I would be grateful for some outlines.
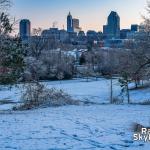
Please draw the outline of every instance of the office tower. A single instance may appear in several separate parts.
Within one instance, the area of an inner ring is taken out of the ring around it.
[[[82,30],[81,29],[79,25],[79,19],[73,18],[73,30],[74,32],[78,33]]]
[[[73,28],[79,28],[79,19],[73,18]]]
[[[71,13],[69,12],[68,16],[67,17],[67,32],[73,32],[73,21]]]
[[[20,21],[20,30],[19,28],[20,32],[20,35],[21,39],[25,40],[26,39],[29,37],[30,37],[31,29],[31,24],[29,20],[28,19],[24,19]]]
[[[120,18],[118,14],[116,13],[118,12],[111,11],[110,15],[108,16],[107,25],[103,26],[103,30],[104,34],[108,37],[107,38],[111,39],[114,38],[120,38]]]

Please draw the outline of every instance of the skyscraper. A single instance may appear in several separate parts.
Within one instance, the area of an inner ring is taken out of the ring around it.
[[[73,18],[73,28],[79,28],[79,19],[77,19]]]
[[[29,20],[28,19],[24,19],[20,21],[20,36],[23,40],[27,39],[30,35],[31,31],[31,24]]]
[[[79,33],[81,30],[79,23],[79,19],[73,18],[73,31],[77,33]]]
[[[68,16],[67,17],[67,32],[73,32],[73,21],[71,13],[69,12]]]
[[[111,39],[114,38],[120,38],[120,18],[118,14],[116,13],[118,12],[111,11],[110,15],[108,16],[107,25],[105,25],[103,31],[107,38]]]

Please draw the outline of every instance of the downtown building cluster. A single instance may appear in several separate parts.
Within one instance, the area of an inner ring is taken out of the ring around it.
[[[88,30],[86,34],[80,26],[80,22],[79,19],[73,18],[70,12],[69,13],[67,17],[67,23],[66,21],[67,26],[67,30],[63,29],[59,30],[59,29],[55,27],[48,29],[42,31],[38,38],[48,39],[51,39],[58,42],[59,43],[77,45],[86,45],[89,43],[93,43],[100,47],[122,47],[125,40],[131,40],[135,38],[140,34],[141,34],[142,28],[142,27],[136,24],[131,25],[131,29],[120,29],[120,18],[117,12],[111,11],[107,19],[107,23],[103,27],[103,32],[97,32],[93,30]],[[28,41],[34,38],[37,38],[37,36],[31,35],[31,23],[28,19],[24,19],[20,21],[20,31],[19,31],[21,39],[25,41]]]

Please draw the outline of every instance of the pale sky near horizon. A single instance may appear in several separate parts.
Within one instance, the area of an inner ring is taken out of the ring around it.
[[[26,18],[30,20],[31,22],[32,28],[35,28],[40,27],[44,29],[46,29],[52,27],[53,22],[57,22],[56,26],[62,29],[64,24],[65,29],[66,27],[66,17],[69,11],[71,11],[72,16],[75,18],[79,18],[80,20],[80,25],[85,32],[89,29],[98,31],[102,30],[103,25],[106,24],[107,20],[107,16],[108,16],[111,10],[116,11],[117,11],[121,19],[121,28],[130,28],[131,23],[132,24],[138,24],[142,21],[142,17],[141,16],[145,11],[146,6],[147,4],[147,0],[13,0],[13,5],[11,9],[11,15],[15,16],[16,19],[22,19]]]

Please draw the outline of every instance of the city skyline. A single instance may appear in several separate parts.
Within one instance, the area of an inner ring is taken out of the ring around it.
[[[126,0],[126,2],[122,2],[121,0],[115,0],[115,2],[111,0],[107,0],[104,2],[97,0],[82,0],[84,1],[76,0],[77,1],[71,0],[66,2],[65,0],[57,0],[53,1],[45,0],[44,1],[40,0],[31,0],[33,1],[27,0],[13,0],[13,6],[11,9],[11,14],[17,18],[15,19],[22,19],[26,18],[30,20],[33,28],[42,27],[40,28],[46,29],[52,27],[53,23],[53,22],[57,22],[56,27],[61,28],[65,27],[66,30],[66,15],[67,17],[69,10],[73,16],[74,17],[80,19],[80,25],[84,31],[91,30],[102,31],[103,25],[107,23],[107,17],[112,10],[117,11],[121,19],[121,28],[130,28],[131,23],[132,24],[141,24],[139,23],[143,21],[141,16],[144,12],[145,8],[146,8],[147,0],[131,0],[133,1]]]

